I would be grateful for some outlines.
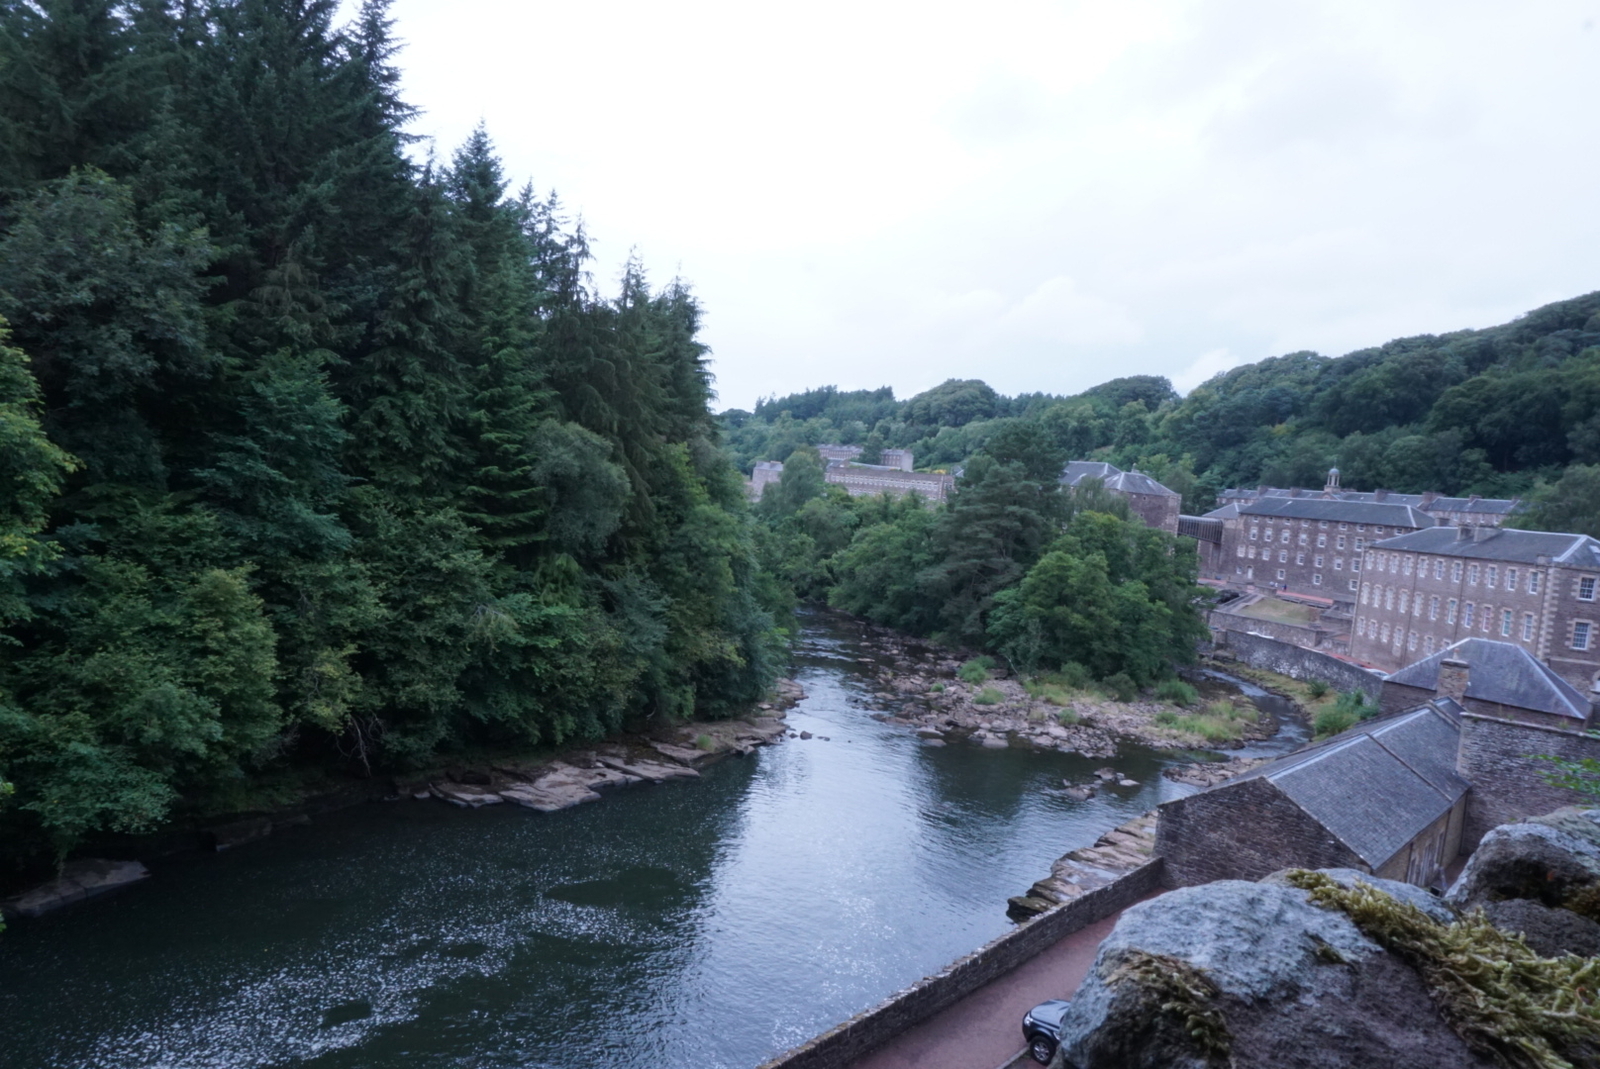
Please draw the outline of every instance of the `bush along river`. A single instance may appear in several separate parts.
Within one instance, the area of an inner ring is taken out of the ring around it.
[[[176,857],[152,863],[153,877],[116,895],[15,926],[0,939],[0,1067],[317,1067],[321,1069],[452,1067],[749,1067],[847,1018],[1007,929],[1006,902],[1061,855],[1193,787],[1160,774],[1189,758],[1126,743],[1112,757],[924,738],[897,717],[883,685],[884,654],[861,626],[820,615],[808,617],[795,665],[807,697],[789,713],[789,740],[706,768],[701,778],[633,788],[593,804],[546,814],[506,805],[468,811],[430,800],[361,805],[221,855]],[[1119,774],[1085,799],[1061,791],[1110,763]],[[1260,757],[1303,741],[1303,730],[1250,747]]]

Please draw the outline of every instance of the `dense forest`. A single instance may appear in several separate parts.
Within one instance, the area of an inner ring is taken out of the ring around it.
[[[218,810],[245,799],[266,770],[319,763],[362,772],[414,765],[459,746],[533,746],[601,736],[634,717],[726,714],[763,695],[782,666],[785,634],[772,613],[791,599],[761,571],[740,477],[718,446],[697,300],[682,283],[653,287],[632,263],[609,296],[594,290],[584,234],[551,195],[512,189],[483,130],[443,161],[413,159],[386,0],[367,0],[350,26],[336,26],[334,0],[217,0],[192,3],[44,0],[0,6],[0,314],[9,325],[0,349],[0,780],[10,781],[0,831],[8,850],[63,851],[90,832],[146,830],[183,807]]]
[[[919,468],[948,468],[979,452],[990,438],[1017,421],[1038,425],[1071,459],[1101,459],[1149,473],[1184,495],[1186,512],[1206,511],[1223,487],[1259,485],[1321,487],[1327,469],[1338,465],[1348,488],[1533,497],[1545,505],[1541,526],[1589,530],[1600,514],[1600,292],[1545,306],[1501,327],[1403,339],[1335,358],[1302,352],[1262,360],[1218,375],[1180,399],[1165,378],[1141,376],[1118,379],[1069,398],[1034,393],[1005,398],[982,382],[953,380],[902,402],[888,388],[844,392],[828,387],[759,402],[753,413],[734,409],[721,414],[730,454],[745,471],[755,459],[784,460],[797,446],[829,441],[914,450]]]

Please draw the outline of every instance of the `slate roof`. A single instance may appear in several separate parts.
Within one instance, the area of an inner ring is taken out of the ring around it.
[[[1343,490],[1317,490],[1269,487],[1265,489],[1230,488],[1221,492],[1220,497],[1226,499],[1250,500],[1265,497],[1307,497],[1358,503],[1384,503],[1408,505],[1428,511],[1453,512],[1473,512],[1494,515],[1507,515],[1520,509],[1522,503],[1517,499],[1496,499],[1473,497],[1437,497],[1430,499],[1425,495],[1384,491],[1381,498],[1374,492]]]
[[[1466,697],[1587,721],[1591,711],[1589,701],[1555,672],[1524,649],[1512,643],[1480,638],[1466,638],[1439,652],[1415,662],[1386,677],[1391,682],[1430,691],[1437,690],[1440,663],[1448,657],[1465,661],[1469,667]]]
[[[1265,497],[1255,501],[1238,504],[1240,515],[1363,523],[1401,528],[1431,528],[1436,524],[1435,519],[1419,509],[1408,505],[1385,503],[1353,503],[1330,498],[1313,497],[1307,498]]]
[[[1286,756],[1209,789],[1218,792],[1245,780],[1265,779],[1376,870],[1444,814],[1466,793],[1470,785],[1454,771],[1460,729],[1449,716],[1427,705],[1399,716],[1367,722],[1324,742]]]
[[[1474,541],[1472,528],[1441,527],[1428,530],[1421,530],[1375,542],[1369,548],[1406,551],[1435,555],[1535,564],[1554,563],[1572,567],[1600,569],[1600,542],[1586,535],[1515,530],[1503,528],[1478,529],[1487,537]]]
[[[1067,464],[1059,481],[1064,485],[1076,487],[1082,479],[1090,477],[1100,479],[1108,489],[1129,493],[1174,497],[1181,496],[1144,473],[1133,471],[1124,471],[1108,463],[1084,461],[1074,461]]]

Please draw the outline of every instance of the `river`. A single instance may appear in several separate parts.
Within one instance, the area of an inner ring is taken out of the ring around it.
[[[1030,751],[923,746],[909,731],[872,720],[874,688],[851,634],[821,616],[808,619],[795,671],[807,694],[788,722],[819,737],[789,741],[711,767],[700,780],[621,791],[601,802],[546,816],[508,805],[472,811],[415,801],[359,806],[224,854],[154,861],[152,878],[117,895],[0,934],[0,1065],[7,1069],[177,1067],[368,1069],[443,1067],[724,1067],[746,1069],[834,1024],[1007,930],[1006,899],[1047,873],[1053,859],[1186,789],[1159,776],[1170,757],[1129,747],[1112,762]],[[1109,762],[1140,785],[1108,788],[1084,803],[1046,792]]]

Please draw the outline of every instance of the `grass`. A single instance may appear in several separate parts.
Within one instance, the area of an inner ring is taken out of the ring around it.
[[[1332,703],[1325,705],[1314,714],[1312,721],[1314,729],[1318,738],[1330,737],[1346,730],[1358,722],[1376,716],[1379,707],[1367,701],[1365,695],[1357,690],[1338,695]]]
[[[1004,699],[1003,693],[994,687],[985,687],[972,699],[974,705],[991,705],[1000,704]]]
[[[702,733],[696,737],[695,744],[699,749],[709,751],[715,749],[715,742],[711,735]]]
[[[959,679],[971,685],[976,685],[986,682],[990,677],[990,672],[995,665],[994,658],[985,655],[965,662],[959,669],[957,673]]]
[[[1252,706],[1239,706],[1223,701],[1210,703],[1203,712],[1181,713],[1167,709],[1157,713],[1155,719],[1157,724],[1175,731],[1199,737],[1207,742],[1220,743],[1236,741],[1242,738],[1245,730],[1259,720],[1259,711]]]
[[[1074,709],[1064,709],[1057,713],[1057,722],[1063,726],[1075,726],[1081,722],[1081,715]]]
[[[1346,889],[1321,873],[1299,870],[1288,874],[1289,883],[1309,892],[1316,905],[1344,912],[1363,933],[1416,970],[1430,990],[1443,1016],[1469,1045],[1503,1064],[1524,1069],[1570,1069],[1574,1064],[1589,1065],[1600,1042],[1600,1003],[1593,995],[1600,980],[1600,959],[1570,955],[1545,959],[1529,949],[1521,937],[1499,931],[1478,910],[1454,924],[1443,924],[1365,883]]]
[[[1316,622],[1320,616],[1320,611],[1315,607],[1268,597],[1261,600],[1250,606],[1239,611],[1238,615],[1293,625],[1306,626]]]
[[[1030,697],[1060,707],[1065,707],[1071,704],[1072,694],[1067,687],[1057,683],[1045,682],[1036,679],[1025,683],[1024,688]]]
[[[944,684],[941,682],[934,682],[929,689],[931,693],[943,693],[946,689]]]
[[[1186,707],[1198,704],[1200,696],[1197,689],[1189,683],[1179,679],[1168,679],[1158,684],[1155,690],[1155,694],[1158,699]]]
[[[1314,722],[1317,715],[1337,700],[1337,693],[1323,680],[1301,681],[1262,669],[1255,668],[1239,663],[1231,663],[1222,666],[1225,671],[1256,683],[1271,691],[1288,697],[1302,707],[1308,719]]]

